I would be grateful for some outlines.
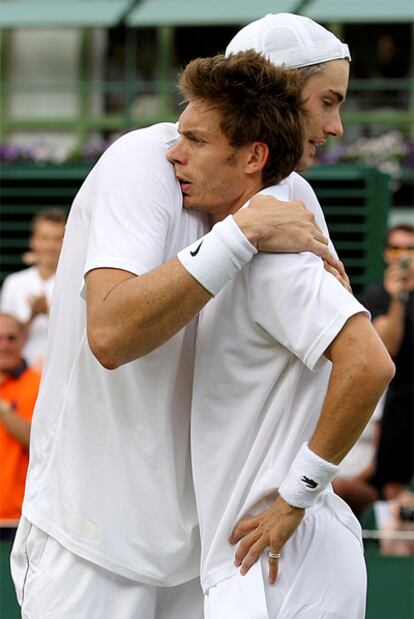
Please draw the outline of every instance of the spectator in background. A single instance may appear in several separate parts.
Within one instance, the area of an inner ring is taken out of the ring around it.
[[[15,521],[20,518],[28,460],[28,455],[31,420],[40,382],[40,373],[33,369],[28,367],[22,356],[22,351],[25,340],[25,326],[12,316],[4,313],[0,313],[0,522],[4,524]]]
[[[388,266],[385,271],[383,283],[370,287],[363,296],[362,302],[371,311],[373,324],[382,339],[396,366],[396,373],[386,395],[381,425],[381,431],[376,460],[376,470],[372,481],[386,499],[394,499],[413,478],[414,457],[413,418],[413,352],[414,348],[413,327],[414,312],[413,301],[414,279],[414,225],[399,225],[390,229],[387,236],[387,245],[384,256]]]
[[[33,219],[30,240],[30,247],[33,258],[33,266],[8,276],[3,283],[0,300],[0,310],[13,315],[26,326],[27,336],[23,352],[28,363],[33,367],[41,369],[43,363],[47,338],[48,316],[55,278],[55,274],[63,240],[66,218],[65,212],[60,209],[50,209],[39,212]]]

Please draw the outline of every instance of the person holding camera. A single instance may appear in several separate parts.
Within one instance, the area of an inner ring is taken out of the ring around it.
[[[376,469],[372,481],[381,493],[384,499],[394,499],[413,480],[414,468],[414,458],[413,361],[414,340],[413,329],[414,309],[413,305],[414,275],[414,225],[402,224],[389,229],[387,236],[387,244],[384,255],[387,267],[384,273],[383,283],[368,288],[362,299],[362,303],[369,309],[372,315],[372,323],[382,339],[396,366],[396,373],[387,391],[382,417],[380,438],[376,456]]]

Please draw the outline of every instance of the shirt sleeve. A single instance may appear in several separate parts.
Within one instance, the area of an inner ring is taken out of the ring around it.
[[[120,138],[105,154],[96,167],[89,192],[92,203],[92,214],[84,274],[95,268],[116,268],[126,270],[136,274],[142,274],[165,262],[165,251],[173,219],[177,217],[181,209],[181,194],[171,165],[165,158],[166,146],[155,140],[144,138],[134,140]]]
[[[324,269],[322,260],[309,252],[298,254],[276,254],[272,255],[260,254],[254,257],[250,265],[249,274],[249,300],[253,319],[276,340],[298,357],[311,371],[316,370],[325,351],[351,316],[361,312],[369,316],[369,312],[329,273]]]

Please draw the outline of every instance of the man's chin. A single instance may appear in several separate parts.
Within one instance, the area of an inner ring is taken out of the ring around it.
[[[313,158],[309,156],[310,157],[303,158],[299,161],[295,169],[296,172],[303,172],[308,168],[314,164],[315,162]]]
[[[189,210],[198,210],[197,206],[192,199],[188,196],[183,194],[183,207]]]

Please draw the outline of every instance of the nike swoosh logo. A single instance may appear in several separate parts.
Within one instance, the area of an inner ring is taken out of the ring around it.
[[[190,249],[190,255],[194,257],[197,255],[200,249],[202,244],[203,244],[203,239],[199,244],[196,249],[192,251]]]

